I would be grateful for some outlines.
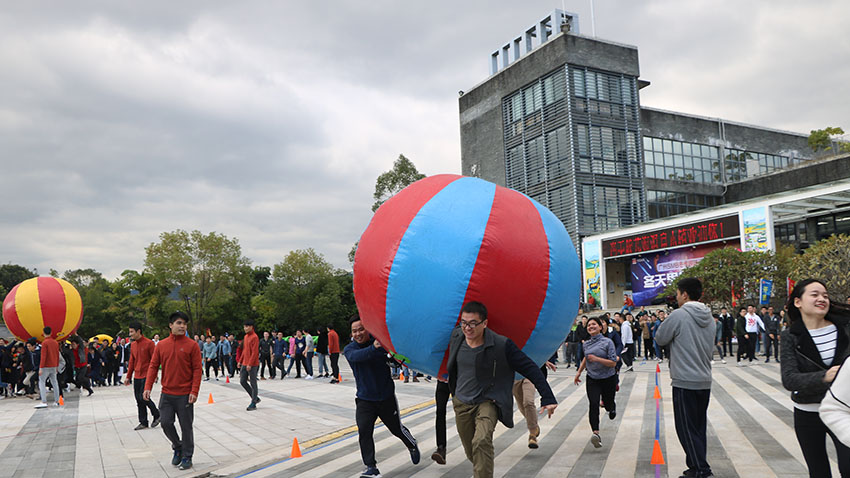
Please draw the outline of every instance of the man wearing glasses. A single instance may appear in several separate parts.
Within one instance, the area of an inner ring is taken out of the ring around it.
[[[481,302],[469,302],[462,308],[460,327],[454,330],[450,341],[447,368],[449,376],[449,387],[452,393],[457,430],[467,457],[473,464],[475,478],[493,477],[494,457],[493,434],[497,421],[501,421],[508,428],[513,428],[513,399],[512,390],[515,372],[529,379],[542,397],[540,414],[546,411],[550,418],[557,406],[556,399],[544,376],[536,364],[509,339],[487,329],[487,309]]]

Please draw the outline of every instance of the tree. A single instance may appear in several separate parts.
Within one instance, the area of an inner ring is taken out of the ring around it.
[[[96,334],[106,333],[114,337],[121,331],[121,327],[116,321],[116,316],[109,310],[112,302],[111,291],[111,286],[108,280],[104,278],[101,273],[91,268],[84,269],[66,270],[62,277],[76,288],[81,297],[83,306],[83,320],[77,333],[85,339]]]
[[[307,328],[311,330],[320,325],[325,316],[317,317],[316,297],[322,294],[326,297],[319,301],[318,307],[336,304],[330,297],[335,289],[327,284],[334,280],[334,269],[321,254],[310,248],[290,252],[281,263],[276,264],[273,268],[272,279],[266,289],[266,297],[277,305],[276,325],[290,331],[296,328]]]
[[[16,285],[25,280],[35,277],[38,275],[36,270],[30,270],[20,265],[8,263],[6,264],[0,265],[0,297],[5,299],[5,295],[13,289]]]
[[[798,281],[808,278],[816,278],[824,281],[826,288],[833,300],[843,302],[850,294],[850,246],[850,235],[843,234],[830,236],[815,243],[794,259],[791,278]]]
[[[816,130],[812,130],[808,138],[808,145],[816,152],[819,150],[828,151],[832,149],[834,136],[839,136],[844,134],[844,130],[839,127],[825,127],[827,128]],[[840,142],[838,147],[840,152],[850,152],[850,143]]]
[[[373,213],[388,199],[412,183],[426,177],[425,175],[420,173],[412,162],[401,153],[398,158],[394,163],[392,169],[383,173],[377,178],[374,195],[375,202],[372,207]]]
[[[122,272],[120,277],[111,283],[110,305],[108,311],[113,314],[122,331],[126,330],[128,324],[132,321],[137,320],[143,325],[143,329],[146,335],[151,336],[155,333],[164,332],[167,326],[167,319],[166,307],[170,301],[168,297],[169,291],[168,287],[157,281],[153,275],[144,271],[140,272],[128,269]]]
[[[147,272],[153,275],[156,281],[166,285],[179,299],[185,306],[185,310],[193,319],[190,326],[193,331],[205,331],[207,327],[215,325],[215,317],[211,316],[211,308],[236,295],[240,280],[245,277],[243,268],[250,265],[250,260],[242,256],[241,249],[237,239],[230,239],[224,235],[211,232],[205,235],[196,229],[190,233],[183,230],[172,231],[160,234],[160,242],[150,244],[146,249],[145,267]]]

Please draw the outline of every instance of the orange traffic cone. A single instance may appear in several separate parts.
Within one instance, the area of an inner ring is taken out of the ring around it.
[[[229,376],[230,375],[226,375],[226,383],[230,383]]]
[[[209,395],[208,402],[208,404],[213,404],[214,402],[213,397],[211,392]]]
[[[59,404],[60,406],[64,406],[65,404],[63,396],[60,396],[59,399]]]
[[[655,386],[654,397],[652,398],[657,399],[661,399],[661,395],[658,386]]]
[[[655,440],[650,464],[655,465],[664,465],[665,463],[661,449],[659,441]]]
[[[296,437],[294,439],[290,458],[298,458],[302,457],[302,456],[298,442]]]
[[[400,372],[398,380],[403,381],[404,377],[402,372],[401,374]]]
[[[341,382],[342,382],[341,372],[338,377],[338,381]]]
[[[657,364],[656,367],[656,373],[660,373],[661,372],[660,368],[660,364]]]

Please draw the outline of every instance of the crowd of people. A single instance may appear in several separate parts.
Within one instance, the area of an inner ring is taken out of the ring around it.
[[[850,372],[840,373],[840,366],[850,354],[850,297],[845,304],[831,303],[823,283],[809,278],[796,284],[784,308],[776,313],[772,307],[742,307],[734,317],[725,307],[714,313],[701,301],[702,287],[698,279],[680,279],[675,310],[623,310],[612,315],[582,316],[573,327],[560,350],[567,368],[576,363],[575,385],[585,382],[592,446],[602,448],[601,409],[613,420],[617,417],[616,399],[621,373],[633,372],[635,359],[667,361],[671,380],[675,427],[688,467],[681,477],[713,477],[707,458],[706,430],[713,362],[735,355],[739,366],[759,360],[755,354],[780,362],[783,385],[792,392],[794,429],[811,476],[831,477],[825,440],[834,441],[841,476],[850,476]],[[34,408],[46,408],[49,388],[56,406],[73,385],[91,395],[94,388],[132,383],[140,417],[136,430],[161,426],[173,449],[172,464],[181,469],[192,468],[194,408],[202,381],[238,376],[250,399],[247,411],[255,411],[261,400],[257,382],[292,376],[309,380],[321,377],[339,383],[340,337],[331,325],[315,331],[298,330],[290,336],[265,330],[260,338],[250,320],[244,321],[242,341],[232,334],[188,337],[189,316],[179,311],[169,317],[169,337],[146,339],[138,322],[130,323],[128,339],[119,338],[113,343],[86,342],[76,334],[58,344],[48,326],[41,345],[34,338],[25,343],[0,341],[0,388],[4,397],[25,396],[39,400]],[[437,447],[430,458],[439,464],[446,464],[446,405],[451,397],[460,442],[477,478],[493,476],[494,452],[493,433],[498,422],[512,428],[514,398],[527,424],[529,448],[537,448],[540,434],[535,401],[539,393],[540,412],[552,416],[558,404],[547,381],[547,369],[555,370],[556,354],[540,368],[511,341],[487,328],[487,309],[481,302],[467,302],[448,345],[446,375],[438,377],[435,391]],[[398,373],[416,382],[421,375],[396,359],[368,332],[356,314],[349,320],[351,339],[342,352],[351,367],[356,387],[355,414],[365,478],[379,477],[373,433],[377,418],[406,446],[414,465],[420,462],[419,444],[401,421],[394,386]],[[162,388],[158,405],[151,400],[151,390],[158,379]]]

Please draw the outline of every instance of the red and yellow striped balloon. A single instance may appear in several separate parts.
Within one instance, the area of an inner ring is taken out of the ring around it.
[[[12,289],[3,302],[3,316],[6,326],[15,337],[24,342],[33,336],[40,342],[44,340],[43,327],[50,326],[54,339],[61,340],[75,333],[81,323],[83,315],[83,307],[81,297],[77,290],[67,281],[51,277],[38,277],[23,281]]]

